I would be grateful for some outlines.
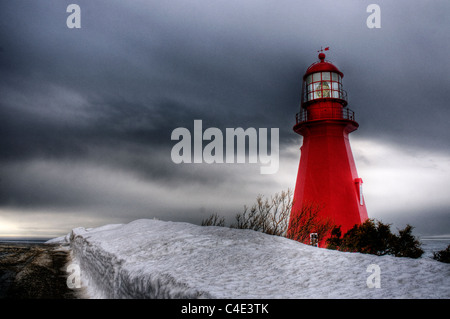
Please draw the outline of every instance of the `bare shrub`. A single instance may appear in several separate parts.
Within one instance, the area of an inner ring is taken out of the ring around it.
[[[287,238],[301,242],[309,245],[310,237],[310,233],[317,233],[318,242],[321,242],[331,231],[335,226],[329,218],[324,218],[318,215],[321,210],[322,210],[322,206],[312,203],[303,205],[299,212],[291,212],[291,215],[289,228],[286,234]]]
[[[317,233],[319,242],[332,230],[334,226],[329,219],[324,219],[319,217],[319,213],[322,208],[318,205],[303,205],[301,211],[291,216],[293,204],[293,193],[290,189],[283,191],[268,198],[261,195],[257,195],[256,202],[252,207],[244,206],[243,213],[238,213],[235,217],[235,222],[230,225],[231,228],[244,229],[249,229],[273,235],[285,237],[304,243],[309,244],[310,236],[311,233]],[[202,221],[202,226],[224,226],[225,222],[225,218],[219,218],[218,214],[214,214]]]
[[[201,226],[217,226],[224,227],[225,225],[225,218],[223,217],[219,217],[217,213],[213,214],[207,218],[203,220],[202,219]]]
[[[292,192],[289,188],[287,191],[282,191],[281,193],[277,193],[269,199],[264,197],[263,195],[257,195],[256,202],[250,209],[246,206],[244,206],[244,212],[236,215],[236,222],[230,226],[233,228],[244,229],[250,229],[263,232],[268,234],[280,236],[285,236],[288,226],[290,213],[292,206]]]

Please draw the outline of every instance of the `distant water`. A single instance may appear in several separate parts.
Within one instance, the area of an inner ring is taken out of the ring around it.
[[[35,243],[36,244],[44,243],[50,239],[53,239],[51,238],[33,238],[13,237],[0,237],[0,243],[14,243],[31,244]]]
[[[425,253],[421,256],[424,258],[430,257],[431,258],[433,257],[433,253],[436,252],[446,249],[450,243],[450,238],[429,238],[423,237],[425,238],[420,238],[421,246]]]

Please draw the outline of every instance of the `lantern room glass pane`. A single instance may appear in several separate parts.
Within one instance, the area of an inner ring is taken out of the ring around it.
[[[306,95],[307,101],[309,101],[313,99],[313,86],[314,85],[310,84],[308,86],[307,84],[306,91]]]
[[[320,82],[314,85],[314,97],[316,98],[320,98],[322,97],[321,84]]]
[[[312,75],[310,75],[306,78],[306,82],[308,86],[311,82],[312,80]]]
[[[321,81],[322,91],[322,96],[325,97],[330,97],[330,87],[328,82],[324,81],[322,83]]]
[[[330,81],[330,72],[322,72],[322,81]]]
[[[321,73],[313,73],[313,81],[316,82],[321,81]]]
[[[332,81],[337,82],[339,81],[340,76],[336,73],[332,73]]]
[[[331,97],[335,98],[339,98],[339,83],[335,82],[331,82],[331,85],[332,93]]]
[[[333,90],[332,93],[332,98],[340,98],[339,93],[339,91],[337,91]]]

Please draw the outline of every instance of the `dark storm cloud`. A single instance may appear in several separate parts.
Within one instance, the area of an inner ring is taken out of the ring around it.
[[[442,128],[449,126],[450,112],[444,93],[450,85],[450,78],[446,75],[450,70],[450,64],[445,62],[450,45],[448,31],[448,20],[444,13],[449,9],[449,4],[443,1],[437,1],[434,6],[418,1],[413,2],[379,3],[383,11],[382,20],[383,25],[379,32],[371,34],[368,29],[362,35],[366,38],[360,44],[352,45],[353,55],[343,55],[347,60],[342,63],[347,70],[344,80],[352,103],[364,130],[360,134],[394,141],[399,144],[407,144],[421,149],[448,150],[449,131]]]
[[[449,2],[437,1],[431,6],[419,1],[377,1],[382,9],[382,28],[377,30],[365,27],[367,1],[130,1],[77,1],[82,10],[82,28],[75,30],[66,28],[66,8],[70,1],[8,1],[2,1],[0,13],[0,73],[0,140],[2,171],[0,187],[0,204],[6,207],[47,208],[81,207],[105,214],[115,206],[117,215],[128,206],[139,217],[149,204],[160,210],[172,210],[166,203],[184,207],[169,195],[163,196],[154,189],[175,188],[180,196],[187,191],[182,187],[198,187],[206,203],[208,198],[227,197],[244,204],[230,189],[232,184],[246,185],[253,195],[252,183],[260,184],[238,169],[175,164],[170,160],[171,133],[177,126],[192,129],[194,119],[203,119],[203,127],[268,127],[279,127],[281,148],[300,143],[300,139],[292,130],[301,95],[301,78],[307,67],[316,60],[316,51],[322,46],[332,47],[326,56],[344,72],[344,88],[348,91],[349,107],[355,111],[361,127],[355,134],[360,138],[374,138],[401,146],[408,145],[418,154],[430,149],[448,152],[450,115],[445,92],[450,86],[450,64],[446,62],[450,44],[447,33]],[[131,193],[118,191],[113,184],[121,180],[132,189],[145,188],[149,193],[136,199]],[[113,183],[97,185],[89,179],[90,174],[106,180],[109,175],[118,174]],[[198,208],[207,206],[199,196],[188,205],[190,214]]]
[[[153,127],[152,135],[161,142],[170,143],[166,137],[174,126],[187,126],[195,116],[211,121],[214,126],[273,126],[282,128],[282,137],[290,137],[292,120],[300,98],[301,74],[315,58],[311,45],[320,44],[315,38],[323,34],[323,42],[332,42],[330,57],[345,72],[344,85],[349,93],[349,101],[365,128],[357,134],[387,134],[403,143],[406,136],[442,147],[449,137],[440,131],[449,115],[442,92],[449,86],[448,64],[443,63],[448,46],[444,17],[445,3],[440,2],[431,8],[421,3],[380,3],[383,9],[383,26],[379,31],[365,28],[365,4],[351,7],[346,0],[332,8],[327,1],[304,5],[288,2],[278,5],[267,3],[262,7],[250,1],[235,7],[218,2],[214,6],[198,3],[176,2],[166,6],[155,3],[137,2],[129,5],[80,2],[83,12],[83,26],[81,30],[70,30],[64,27],[66,14],[60,15],[66,4],[49,1],[46,6],[38,2],[31,2],[14,12],[16,20],[32,22],[25,25],[14,24],[5,30],[6,46],[10,53],[6,68],[27,77],[33,75],[36,81],[47,81],[72,89],[87,99],[91,114],[99,116],[98,133],[128,122],[132,131],[135,123],[143,123],[142,128]],[[350,18],[346,19],[332,11],[349,12]],[[312,13],[322,7],[320,19]],[[420,134],[416,129],[421,124],[426,131]]]
[[[176,127],[192,127],[193,119],[203,119],[205,126],[223,127],[280,126],[272,121],[275,111],[298,102],[298,91],[285,92],[286,74],[290,77],[290,86],[297,86],[297,72],[289,70],[290,66],[279,56],[265,56],[259,41],[245,45],[237,42],[227,30],[209,30],[201,32],[201,26],[182,25],[174,20],[155,22],[162,19],[150,11],[148,19],[133,19],[138,15],[130,8],[124,17],[106,7],[80,3],[83,10],[83,29],[68,31],[60,17],[64,5],[46,6],[35,2],[11,11],[12,16],[7,21],[30,21],[30,24],[19,25],[13,22],[4,32],[8,50],[2,65],[12,81],[5,83],[7,98],[2,101],[2,142],[4,151],[1,157],[11,160],[38,157],[84,158],[89,155],[95,163],[101,157],[104,163],[137,169],[145,176],[170,179],[177,170],[170,161],[171,131]],[[141,153],[139,165],[135,165],[137,156],[112,156],[108,158],[96,153],[95,149],[118,151],[139,143],[141,152],[146,146],[154,152],[167,153],[166,164],[156,163]],[[282,75],[272,72],[281,68],[287,73]],[[281,102],[288,95],[291,103]],[[204,176],[195,176],[199,180],[208,181]],[[290,133],[291,123],[284,128]],[[286,113],[286,118],[291,118],[293,114]],[[156,24],[160,29],[154,30]]]
[[[52,135],[57,132],[57,139],[62,140],[65,132],[69,137],[76,135],[88,142],[108,134],[113,140],[149,137],[151,142],[170,143],[168,138],[173,127],[190,125],[195,117],[210,120],[214,126],[249,123],[253,126],[272,117],[275,104],[279,104],[279,97],[266,94],[277,87],[282,90],[281,77],[266,70],[275,69],[274,57],[264,57],[259,47],[240,47],[239,42],[221,46],[221,34],[200,33],[196,35],[189,31],[189,24],[184,29],[185,38],[173,30],[169,20],[158,30],[152,30],[145,21],[134,19],[135,13],[130,10],[125,24],[121,22],[121,16],[100,5],[94,8],[97,14],[83,15],[83,28],[78,32],[56,25],[61,22],[59,11],[65,6],[41,8],[42,4],[34,2],[23,8],[13,10],[10,20],[32,21],[25,25],[8,25],[2,37],[6,39],[7,53],[4,57],[2,66],[14,83],[8,83],[6,88],[15,91],[11,99],[17,99],[22,92],[27,92],[27,98],[22,105],[16,105],[3,116],[14,136],[20,136],[14,130],[33,127],[33,133],[48,142],[48,136],[41,133],[40,128]],[[49,93],[47,87],[54,85],[71,91],[84,99],[83,114],[66,114],[63,109],[75,106],[61,104],[49,118],[36,117],[36,112],[27,115],[27,110],[36,108],[37,101],[43,110],[47,103],[54,104],[56,89]],[[61,132],[57,127],[65,125],[66,117],[86,115],[69,121],[79,123]],[[142,37],[136,39],[135,31],[150,29],[150,35],[145,36],[145,32],[138,32]],[[89,12],[91,5],[80,3],[84,12]],[[298,97],[297,92],[292,100],[295,104]],[[147,21],[152,21],[155,16],[150,15]],[[17,118],[18,125],[14,122],[13,116]]]

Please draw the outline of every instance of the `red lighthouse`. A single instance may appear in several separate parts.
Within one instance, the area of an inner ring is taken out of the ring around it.
[[[328,219],[337,226],[341,226],[342,234],[355,225],[364,222],[368,217],[362,191],[362,181],[358,176],[349,141],[349,133],[355,131],[359,126],[355,119],[355,113],[347,108],[347,95],[342,86],[343,73],[334,65],[325,59],[325,55],[322,51],[318,56],[320,61],[313,63],[307,70],[303,78],[302,99],[300,112],[296,116],[296,124],[293,129],[297,133],[303,136],[303,144],[301,148],[301,156],[295,189],[289,227],[293,227],[293,220],[303,208],[313,205],[319,209],[318,218],[323,220]]]

